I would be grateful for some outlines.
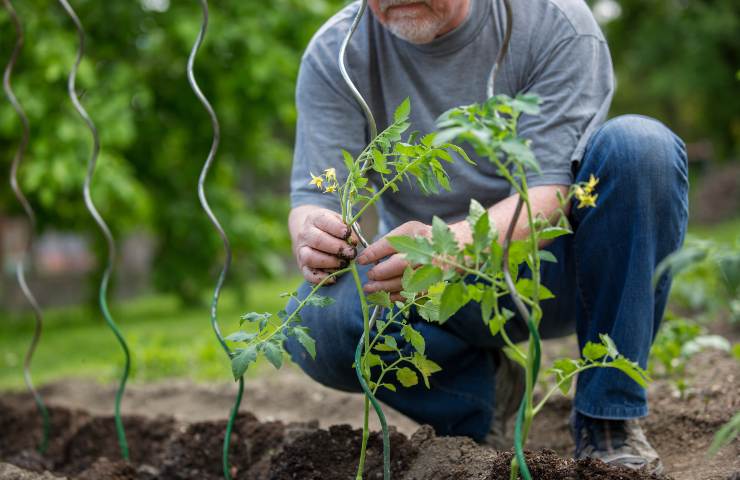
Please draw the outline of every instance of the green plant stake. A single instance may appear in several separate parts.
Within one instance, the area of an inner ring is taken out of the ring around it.
[[[200,0],[202,11],[202,19],[201,28],[189,55],[186,69],[189,83],[193,91],[211,119],[213,134],[212,143],[206,160],[198,180],[198,196],[203,209],[222,240],[225,254],[225,260],[215,286],[210,309],[210,319],[212,328],[218,340],[229,359],[234,359],[235,355],[228,346],[221,333],[217,318],[217,312],[220,296],[232,259],[232,252],[228,238],[223,228],[210,207],[205,192],[205,181],[212,165],[220,142],[220,126],[216,114],[208,100],[199,88],[193,72],[195,58],[207,31],[209,12],[207,0]],[[234,405],[230,412],[224,439],[222,454],[222,465],[224,478],[231,480],[229,454],[232,432],[243,396],[244,386],[243,374],[234,377],[238,382],[238,390]]]
[[[124,353],[124,367],[115,401],[115,421],[119,444],[123,460],[129,460],[129,452],[120,410],[121,403],[130,369],[130,353],[124,337],[116,325],[110,313],[107,302],[107,289],[116,259],[116,248],[113,236],[109,228],[95,206],[91,194],[91,183],[95,170],[100,147],[100,143],[98,133],[94,123],[82,105],[75,89],[75,83],[78,69],[84,54],[85,44],[85,32],[79,19],[67,0],[58,0],[75,26],[78,34],[79,42],[76,59],[68,78],[68,93],[75,109],[83,120],[90,131],[93,141],[93,147],[90,159],[87,165],[87,172],[84,183],[83,190],[85,205],[101,231],[106,241],[108,250],[107,264],[101,280],[99,292],[99,304],[105,320],[116,337]]]
[[[36,322],[33,337],[24,359],[23,371],[25,384],[33,397],[42,420],[42,438],[38,447],[39,453],[45,453],[48,447],[50,431],[50,420],[48,411],[39,392],[35,388],[32,381],[30,369],[33,355],[41,337],[43,322],[43,316],[41,308],[27,283],[25,276],[25,263],[30,255],[36,228],[36,219],[34,211],[23,192],[17,178],[17,173],[28,146],[30,131],[28,118],[11,87],[11,78],[13,70],[22,49],[24,40],[24,32],[16,12],[10,0],[3,0],[4,6],[8,12],[16,32],[16,42],[9,61],[4,71],[3,80],[3,87],[6,95],[21,121],[22,129],[21,139],[12,163],[10,173],[10,181],[11,187],[18,201],[21,205],[28,219],[30,232],[24,251],[23,257],[19,260],[16,266],[16,272],[17,280],[23,294],[34,312]]]

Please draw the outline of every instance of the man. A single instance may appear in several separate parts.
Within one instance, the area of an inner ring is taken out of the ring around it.
[[[529,140],[543,172],[528,179],[533,209],[548,217],[558,208],[557,192],[565,193],[571,183],[588,179],[591,174],[599,179],[597,208],[572,210],[569,217],[576,233],[559,239],[547,247],[559,260],[542,266],[542,281],[558,298],[543,302],[544,316],[540,330],[544,338],[560,337],[576,331],[581,346],[606,332],[614,339],[621,353],[644,367],[666,303],[671,280],[664,276],[654,289],[652,279],[656,265],[682,243],[687,223],[687,169],[684,143],[658,122],[642,116],[624,116],[604,122],[615,86],[608,47],[585,2],[578,0],[534,0],[514,3],[511,45],[495,81],[496,94],[536,93],[542,100],[541,115],[521,117],[518,133]],[[370,0],[371,13],[363,18],[346,54],[350,74],[383,128],[391,122],[394,109],[407,95],[411,100],[411,130],[433,132],[436,117],[451,107],[485,101],[488,75],[504,38],[506,24],[503,0]],[[349,229],[340,221],[338,200],[309,186],[310,173],[334,167],[342,178],[341,148],[356,154],[370,141],[365,117],[340,76],[337,60],[339,47],[360,5],[356,1],[331,18],[316,34],[303,56],[297,89],[298,126],[292,181],[292,207],[289,222],[297,262],[306,280],[299,295],[358,253],[345,240]],[[466,435],[501,446],[507,419],[514,413],[522,394],[521,372],[501,352],[502,340],[491,336],[481,321],[479,305],[470,304],[440,327],[413,317],[414,327],[425,335],[428,355],[444,369],[433,375],[430,391],[421,386],[381,394],[379,398],[417,421],[433,425],[439,434]],[[662,467],[656,451],[648,443],[636,419],[648,414],[646,391],[616,369],[592,369],[578,379],[571,422],[578,458],[589,456],[611,463],[659,471]],[[448,167],[453,191],[428,199],[409,184],[383,198],[379,208],[381,234],[424,235],[434,214],[449,222],[460,243],[472,237],[464,218],[472,197],[489,208],[489,216],[500,233],[506,231],[518,199],[490,163],[470,154],[477,166],[460,161]],[[302,315],[318,344],[315,362],[292,340],[286,346],[297,363],[313,378],[328,386],[349,391],[360,391],[352,367],[353,353],[363,328],[360,307],[351,278],[343,277],[323,290],[338,301],[328,309],[307,308]],[[382,237],[359,255],[367,293],[382,290],[398,294],[406,262]],[[514,341],[526,340],[527,330],[520,318],[510,320],[506,329]],[[526,221],[521,217],[514,237],[526,236]]]

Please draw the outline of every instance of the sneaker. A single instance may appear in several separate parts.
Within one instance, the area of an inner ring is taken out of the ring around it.
[[[621,466],[633,469],[645,469],[648,473],[663,474],[663,466],[657,453],[647,440],[645,435],[637,419],[623,420],[607,420],[588,417],[574,411],[571,417],[571,430],[576,446],[575,459],[593,458],[598,459],[610,465]]]
[[[520,404],[525,392],[525,371],[523,367],[508,357],[500,350],[494,350],[491,354],[496,365],[495,384],[495,403],[494,416],[490,430],[483,443],[498,450],[507,450],[511,448],[513,440],[509,437],[508,423],[518,410]]]

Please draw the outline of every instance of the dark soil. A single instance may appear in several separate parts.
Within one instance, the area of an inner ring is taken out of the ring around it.
[[[115,388],[69,381],[44,388],[53,424],[49,451],[43,456],[34,451],[42,429],[31,397],[24,393],[0,393],[0,480],[49,480],[57,477],[89,480],[222,479],[221,452],[226,423],[223,418],[233,400],[233,391],[227,386],[217,389],[192,383],[134,386],[127,392],[124,419],[132,462],[121,462],[113,418],[105,414],[111,406]],[[232,433],[231,472],[235,479],[316,479],[354,479],[361,436],[362,396],[329,391],[290,369],[266,380],[252,380],[245,408],[256,411],[262,421],[247,411],[241,411]],[[740,480],[740,439],[733,442],[712,459],[705,455],[714,434],[740,407],[740,369],[735,359],[722,352],[703,352],[691,362],[690,388],[685,398],[679,398],[670,383],[659,379],[649,388],[651,413],[643,422],[648,437],[662,457],[669,478],[680,480]],[[511,452],[500,452],[480,446],[465,437],[436,437],[430,427],[419,426],[388,408],[387,415],[399,431],[391,430],[392,478],[402,480],[508,479]],[[656,479],[643,473],[609,467],[598,461],[578,461],[568,458],[574,448],[568,432],[569,399],[558,397],[549,402],[534,422],[527,455],[533,478],[567,480]],[[365,479],[382,479],[382,442],[378,433],[370,435]],[[320,418],[328,428],[320,429],[317,421],[306,423],[297,419]]]
[[[0,460],[21,468],[27,476],[14,478],[43,478],[44,472],[71,478],[89,480],[222,479],[221,454],[222,440],[226,425],[224,421],[209,421],[185,425],[165,416],[153,419],[137,416],[125,417],[124,423],[130,448],[130,463],[114,459],[120,458],[112,417],[93,417],[84,412],[55,408],[50,412],[54,420],[52,441],[48,452],[42,456],[33,450],[33,442],[38,438],[40,427],[31,402],[22,402],[18,398],[0,400]],[[318,428],[317,424],[284,424],[280,422],[259,422],[252,414],[240,414],[232,433],[231,472],[235,478],[282,480],[343,480],[354,478],[362,432],[347,425],[332,426],[327,430]],[[478,445],[466,438],[435,436],[429,427],[421,427],[410,439],[395,430],[391,432],[392,455],[391,459],[392,477],[411,480],[495,479],[508,477],[511,453],[495,451]],[[609,467],[598,461],[576,461],[560,457],[552,450],[527,454],[533,477],[542,480],[585,479],[659,479],[642,473]],[[382,479],[382,438],[378,432],[369,437],[366,465],[366,479]]]

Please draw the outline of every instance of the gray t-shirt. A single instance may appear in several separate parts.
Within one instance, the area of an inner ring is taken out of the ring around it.
[[[514,3],[512,37],[509,52],[496,78],[495,92],[513,96],[519,93],[535,93],[542,98],[541,115],[520,117],[519,134],[531,140],[533,150],[541,166],[541,174],[528,178],[528,186],[572,184],[572,164],[581,160],[588,138],[606,117],[614,88],[611,60],[605,38],[583,0],[528,0]],[[411,102],[411,130],[427,133],[435,130],[435,119],[449,108],[486,100],[486,83],[505,33],[505,12],[502,0],[472,0],[468,18],[458,28],[426,44],[414,45],[394,36],[377,21],[368,9],[347,50],[347,64],[350,75],[372,110],[380,131],[392,122],[394,109],[408,96]],[[309,44],[302,59],[296,93],[298,117],[291,185],[291,206],[313,204],[339,211],[339,202],[334,195],[322,193],[310,184],[310,172],[317,174],[330,167],[335,167],[341,182],[345,171],[341,148],[356,156],[369,142],[368,122],[341,77],[337,60],[340,45],[359,7],[359,2],[354,2],[343,9],[323,25]],[[385,194],[378,206],[382,233],[406,221],[415,220],[430,223],[434,214],[449,222],[459,220],[466,215],[471,197],[488,207],[508,197],[512,190],[487,159],[478,158],[467,145],[466,150],[478,165],[473,166],[462,161],[447,165],[452,191],[428,198],[415,186],[405,182],[399,192]]]

